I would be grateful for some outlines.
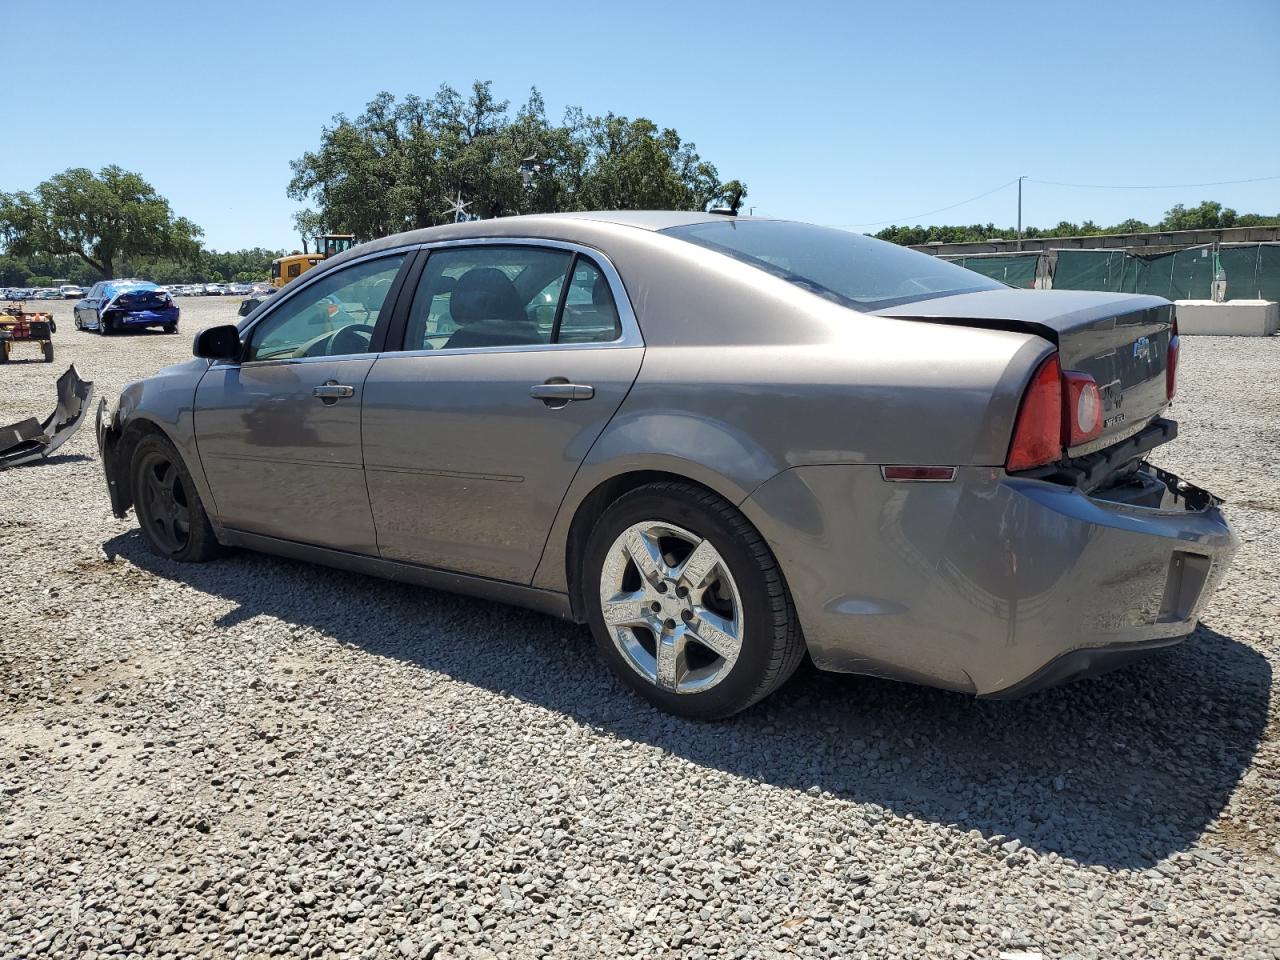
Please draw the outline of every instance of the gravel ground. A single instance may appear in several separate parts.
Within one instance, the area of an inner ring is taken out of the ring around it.
[[[606,675],[585,630],[526,612],[242,552],[204,567],[169,564],[147,554],[132,522],[110,516],[90,424],[49,463],[0,474],[0,573],[8,591],[0,631],[0,956],[699,957],[1280,957],[1280,749],[1274,701],[1280,637],[1280,430],[1280,339],[1186,338],[1178,413],[1184,436],[1158,457],[1163,464],[1225,496],[1243,544],[1237,563],[1190,643],[1135,667],[1013,703],[989,702],[887,682],[804,671],[775,697],[730,722],[703,726],[655,713]],[[57,363],[0,367],[0,422],[51,410],[54,378],[72,360],[102,395],[187,354],[194,329],[234,318],[235,300],[184,300],[183,336],[77,334],[62,303]]]

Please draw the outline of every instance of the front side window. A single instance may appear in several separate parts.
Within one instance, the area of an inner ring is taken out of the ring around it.
[[[263,360],[325,356],[340,356],[368,353],[376,321],[404,259],[402,254],[367,261],[334,271],[289,298],[254,327],[246,360]]]
[[[287,272],[287,277],[292,278],[297,277],[301,271],[301,265],[297,261],[288,265]]]
[[[825,298],[861,311],[873,310],[922,299],[974,291],[1005,289],[1003,284],[935,257],[863,235],[841,230],[788,221],[726,219],[671,227],[661,232],[740,260]]]

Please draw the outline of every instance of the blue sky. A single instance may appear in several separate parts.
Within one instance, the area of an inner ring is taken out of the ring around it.
[[[1280,175],[1280,0],[1101,2],[960,2],[788,3],[546,2],[234,2],[194,4],[140,0],[22,3],[5,3],[7,45],[31,54],[33,69],[6,69],[0,102],[6,132],[22,131],[25,150],[0,150],[0,190],[26,189],[65,167],[118,164],[141,173],[183,214],[201,225],[212,248],[297,247],[289,217],[299,206],[285,196],[290,160],[317,144],[321,127],[337,112],[356,114],[377,91],[430,94],[443,82],[464,90],[474,78],[493,80],[496,94],[519,104],[536,84],[556,119],[567,105],[650,118],[690,139],[724,176],[746,180],[756,212],[874,231],[883,222],[1014,222],[1016,192],[1011,186],[946,212],[916,217],[985,192],[1019,176],[1081,184],[1186,184]],[[1217,199],[1240,210],[1280,213],[1280,181],[1154,190],[1079,189],[1027,183],[1023,221],[1044,227],[1064,220],[1156,219],[1173,203]]]

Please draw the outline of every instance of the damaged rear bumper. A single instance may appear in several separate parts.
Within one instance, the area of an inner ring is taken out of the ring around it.
[[[43,422],[32,418],[0,428],[0,470],[45,459],[67,441],[79,428],[88,411],[93,393],[93,382],[81,380],[73,364],[57,381],[57,403],[53,412]]]

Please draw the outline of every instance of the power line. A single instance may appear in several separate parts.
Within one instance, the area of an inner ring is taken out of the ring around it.
[[[833,224],[828,226],[843,228],[849,228],[888,225],[919,219],[950,210],[986,197],[1010,186],[1017,182],[1017,177],[992,189],[980,194],[947,206],[926,212],[883,221],[851,224]]]
[[[1197,183],[1150,185],[1112,185],[1072,183],[1026,178],[1031,182],[1040,184],[1074,188],[1131,190],[1162,189],[1178,189],[1239,184],[1276,180],[1280,180],[1280,175],[1233,180]]]

